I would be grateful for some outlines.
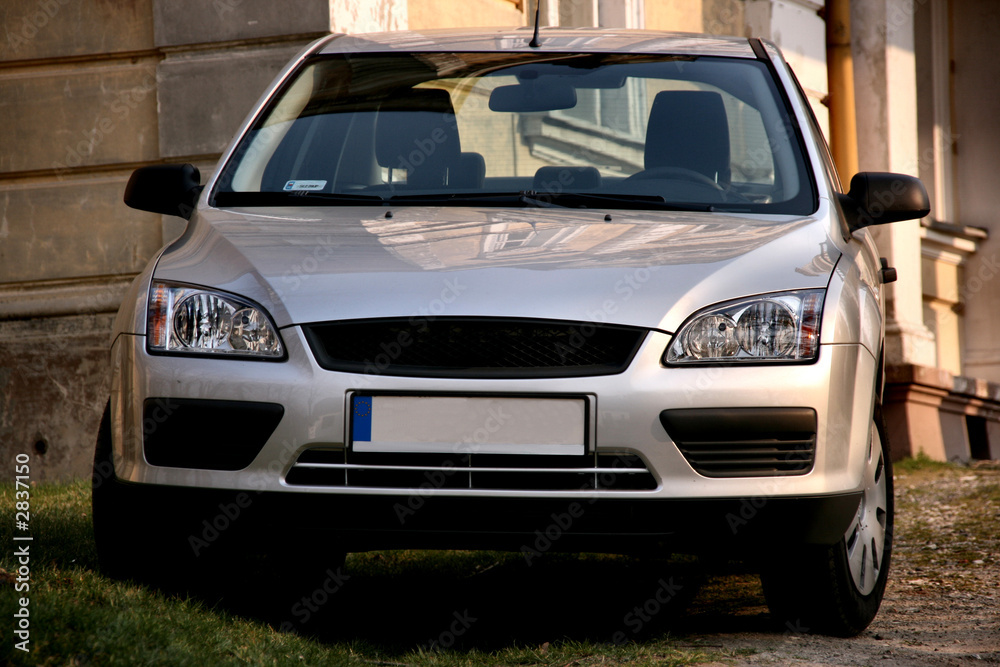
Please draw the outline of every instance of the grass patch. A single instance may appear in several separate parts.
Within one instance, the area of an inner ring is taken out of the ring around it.
[[[960,467],[952,463],[939,461],[931,459],[926,453],[921,451],[916,457],[906,458],[893,463],[893,472],[896,474],[908,474],[953,471]]]
[[[13,611],[22,595],[30,598],[30,653],[17,651],[12,616],[6,612],[0,633],[0,654],[10,656],[12,664],[53,665],[75,664],[98,665],[382,665],[479,666],[502,665],[688,665],[732,656],[670,636],[669,614],[636,632],[627,615],[655,596],[662,572],[646,572],[627,561],[607,556],[557,557],[527,566],[519,555],[484,552],[383,552],[351,555],[345,568],[349,585],[305,622],[286,598],[273,595],[275,586],[268,576],[244,583],[235,603],[109,579],[98,572],[92,533],[89,483],[82,481],[38,486],[31,488],[30,591],[15,591],[18,564],[9,545],[0,556],[0,606]],[[0,485],[0,504],[13,508],[14,487]],[[9,521],[0,526],[0,542],[13,546],[13,528]],[[455,619],[468,618],[464,629]]]
[[[241,582],[236,594],[222,602],[212,594],[178,592],[109,579],[98,572],[92,533],[89,483],[82,481],[31,488],[31,653],[16,651],[11,611],[0,622],[0,655],[10,656],[11,664],[52,665],[424,665],[438,667],[488,667],[496,665],[688,665],[752,655],[749,649],[725,650],[697,638],[706,634],[744,630],[769,632],[758,578],[739,569],[709,579],[699,588],[687,569],[696,565],[687,559],[650,563],[612,556],[549,555],[528,565],[518,553],[390,551],[350,555],[345,567],[346,585],[311,614],[303,614],[302,599],[284,597],[278,573],[264,572],[260,577]],[[1000,562],[997,527],[1000,516],[1000,471],[972,471],[963,467],[917,459],[897,464],[898,558],[932,569],[943,563],[968,562],[970,568],[996,568]],[[0,606],[13,611],[23,593],[15,591],[12,523],[0,523],[0,570]],[[678,589],[679,609],[665,609],[640,623],[636,612],[652,602],[665,584]],[[14,507],[14,487],[0,484],[1,506]],[[965,579],[948,583],[963,591]]]

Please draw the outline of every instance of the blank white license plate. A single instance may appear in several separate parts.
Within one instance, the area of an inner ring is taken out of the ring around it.
[[[354,450],[360,452],[472,453],[558,455],[581,455],[586,453],[588,415],[586,398],[538,398],[351,395],[350,439]]]

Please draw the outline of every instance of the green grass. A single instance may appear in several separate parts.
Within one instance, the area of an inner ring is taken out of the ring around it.
[[[705,643],[698,637],[738,629],[769,632],[758,578],[739,569],[694,585],[690,558],[651,563],[611,556],[550,556],[528,565],[517,553],[390,551],[350,555],[345,567],[346,585],[307,619],[296,613],[296,597],[284,595],[281,572],[266,571],[244,581],[222,601],[212,589],[181,592],[110,579],[99,573],[92,533],[89,483],[83,481],[31,488],[31,653],[14,650],[13,613],[22,594],[14,590],[13,524],[7,508],[14,507],[14,488],[0,485],[5,520],[0,526],[0,610],[0,654],[16,665],[412,665],[481,667],[496,665],[684,665],[733,660],[748,654],[746,648],[735,652]],[[917,459],[896,464],[897,489],[904,489],[897,510],[907,521],[899,556],[933,567],[936,558],[983,559],[983,549],[993,553],[981,567],[996,567],[997,520],[1000,516],[1000,473],[980,471],[981,483],[959,488],[946,502],[967,509],[947,531],[923,519],[929,501],[927,481],[970,475],[967,468]],[[670,608],[638,627],[630,613],[651,600],[664,580],[682,584],[676,611]],[[463,615],[476,620],[467,631],[447,642],[450,624]],[[923,549],[924,540],[951,546],[937,551]]]
[[[956,464],[932,460],[926,453],[921,451],[914,457],[901,460],[893,463],[893,471],[897,474],[908,474],[932,472],[952,471],[959,468]]]
[[[635,576],[637,583],[615,584],[623,564],[612,557],[555,557],[527,568],[519,555],[484,552],[383,552],[351,555],[345,568],[352,585],[307,623],[291,624],[295,632],[278,631],[290,617],[287,601],[277,604],[269,576],[246,582],[235,603],[113,580],[99,574],[92,534],[89,484],[81,481],[68,484],[42,485],[31,488],[31,577],[29,593],[15,591],[16,566],[10,521],[0,527],[0,540],[5,546],[0,561],[0,606],[4,611],[0,629],[0,655],[11,656],[11,664],[54,665],[427,665],[439,666],[534,665],[687,665],[731,656],[670,637],[666,623],[651,624],[642,634],[622,633],[613,642],[613,630],[631,629],[622,625],[623,614],[655,593],[656,578]],[[30,654],[15,650],[12,615],[22,594],[30,597]],[[431,648],[431,641],[442,638],[459,613],[477,617],[467,636],[457,638],[451,649]],[[0,506],[13,507],[14,488],[0,485]],[[590,586],[603,584],[625,593],[595,596]],[[589,608],[595,599],[611,600],[611,609]],[[589,583],[573,575],[576,569],[597,576]],[[553,584],[566,571],[571,575]]]

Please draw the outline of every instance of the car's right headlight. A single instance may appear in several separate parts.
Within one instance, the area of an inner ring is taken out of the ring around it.
[[[276,359],[284,357],[283,345],[275,327],[263,309],[245,300],[225,293],[191,286],[159,282],[151,284],[148,303],[147,344],[150,351],[195,354],[224,355]]]
[[[674,337],[663,356],[663,363],[670,365],[699,363],[812,362],[818,357],[820,325],[824,300],[825,289],[786,292],[763,295],[712,306],[696,313],[684,323]]]

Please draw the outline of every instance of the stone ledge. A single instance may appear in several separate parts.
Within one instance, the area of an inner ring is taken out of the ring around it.
[[[135,275],[106,277],[37,283],[0,285],[0,321],[7,320],[99,313],[116,313],[126,291]]]
[[[330,3],[326,0],[301,0],[290,7],[284,3],[267,0],[216,0],[212,2],[201,0],[153,0],[152,14],[155,44],[159,47],[198,43],[260,38],[269,36],[321,32],[330,32]]]
[[[913,365],[887,366],[883,408],[894,460],[924,454],[932,459],[966,464],[974,460],[1000,459],[1000,385],[980,379],[957,376],[938,368]]]
[[[1000,384],[981,379],[955,375],[943,369],[916,365],[907,364],[886,366],[886,384],[915,384],[944,390],[950,393],[977,398],[1000,403]]]

